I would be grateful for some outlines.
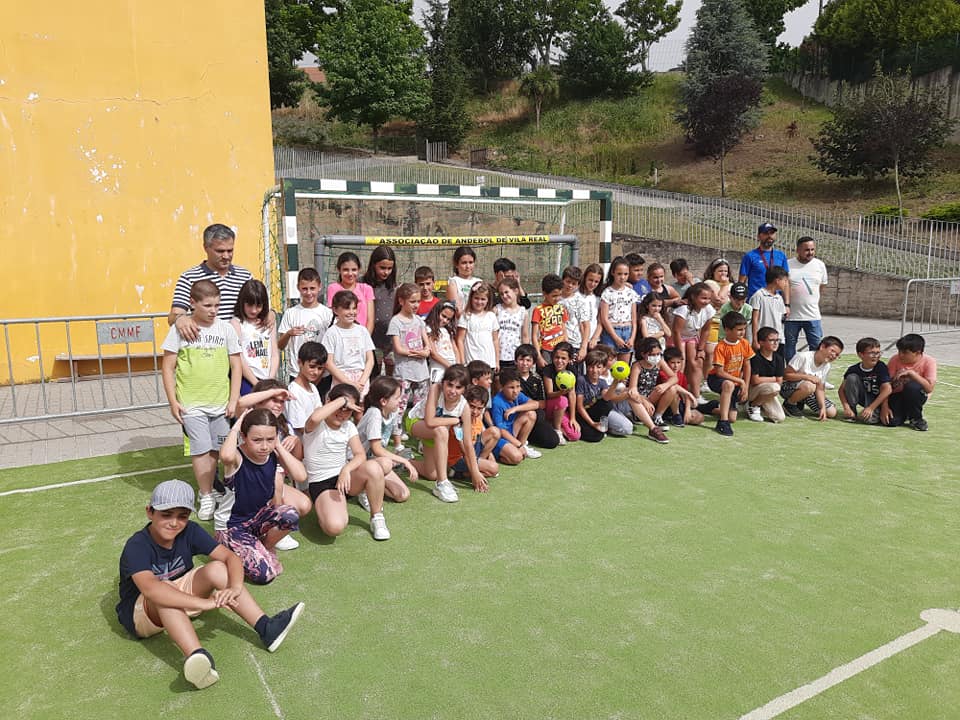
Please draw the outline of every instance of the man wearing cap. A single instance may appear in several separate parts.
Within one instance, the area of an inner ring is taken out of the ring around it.
[[[220,319],[229,321],[233,316],[234,307],[240,290],[244,283],[252,278],[250,271],[232,264],[235,240],[234,230],[220,223],[208,226],[203,233],[203,246],[207,257],[202,263],[183,272],[178,279],[175,288],[170,312],[168,316],[168,325],[175,325],[182,338],[190,342],[195,341],[199,335],[198,327],[191,317],[190,290],[194,282],[201,279],[211,280],[220,289],[220,303],[217,315]],[[268,323],[273,324],[273,312],[269,316]]]
[[[817,350],[823,335],[819,303],[822,288],[828,284],[827,266],[816,256],[816,242],[812,237],[806,236],[797,239],[796,250],[796,257],[789,259],[789,271],[790,297],[793,305],[789,317],[784,324],[785,346],[785,357],[789,359],[795,354],[801,329],[803,330],[809,350]]]
[[[758,247],[745,254],[742,259],[739,272],[739,282],[748,284],[748,297],[752,297],[757,291],[766,286],[766,272],[770,267],[777,266],[782,267],[789,272],[789,268],[786,255],[781,251],[774,249],[775,237],[777,228],[768,221],[758,226]],[[790,307],[791,301],[789,288],[784,294],[784,300],[787,316],[791,312]]]

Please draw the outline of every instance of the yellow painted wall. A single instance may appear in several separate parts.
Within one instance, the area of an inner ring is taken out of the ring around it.
[[[261,278],[260,211],[263,192],[274,183],[263,3],[220,0],[145,2],[139,0],[51,1],[40,3],[3,2],[0,6],[0,307],[1,318],[168,311],[178,273],[203,259],[201,232],[210,222],[222,222],[238,230],[236,261]],[[39,375],[32,331],[11,330],[15,381]],[[43,333],[44,374],[51,375],[53,355],[67,351],[62,331]],[[96,353],[95,334],[91,326],[74,333],[74,352]],[[5,343],[0,339],[0,382],[9,381]],[[67,370],[65,362],[56,364],[55,375]]]

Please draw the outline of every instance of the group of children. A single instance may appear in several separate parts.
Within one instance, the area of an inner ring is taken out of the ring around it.
[[[398,283],[393,249],[378,245],[361,280],[359,257],[347,251],[338,258],[339,281],[327,288],[327,305],[321,304],[322,280],[312,267],[299,271],[299,303],[284,312],[278,326],[263,283],[251,279],[241,289],[230,324],[218,319],[219,291],[209,280],[196,281],[189,294],[199,337],[187,341],[173,326],[163,345],[162,381],[174,418],[182,424],[200,496],[198,519],[214,520],[215,540],[189,518],[194,496],[190,486],[159,487],[146,511],[151,523],[128,542],[121,560],[121,622],[139,638],[166,628],[186,656],[185,675],[199,688],[217,680],[212,658],[200,647],[187,616],[210,607],[231,607],[255,627],[273,650],[302,610],[302,604],[269,619],[243,590],[241,578],[267,584],[283,571],[276,553],[299,545],[290,535],[312,509],[324,534],[337,537],[347,527],[349,497],[370,514],[370,532],[377,541],[390,539],[383,511],[385,497],[401,504],[411,496],[406,481],[428,480],[439,501],[458,502],[454,480],[467,480],[475,491],[485,492],[502,465],[518,465],[562,444],[634,434],[634,424],[645,426],[649,439],[665,445],[668,430],[716,417],[715,431],[730,436],[739,410],[756,422],[803,415],[805,407],[822,420],[836,416],[836,406],[826,397],[828,373],[844,347],[838,337],[826,336],[818,347],[784,359],[781,349],[783,269],[770,268],[766,287],[748,299],[745,284],[731,282],[726,260],[712,262],[701,282],[682,259],[669,263],[676,283],[665,283],[665,268],[635,255],[613,259],[606,277],[598,263],[541,278],[542,301],[534,307],[522,288],[515,264],[503,257],[495,262],[493,283],[474,276],[476,253],[467,245],[456,249],[444,299],[436,297],[434,271],[418,267],[411,283]],[[866,337],[856,344],[860,362],[846,370],[839,397],[845,419],[926,429],[922,408],[936,381],[936,362],[924,354],[923,337],[906,335],[888,366],[880,361],[880,342]],[[188,554],[208,554],[213,560],[191,576]]]

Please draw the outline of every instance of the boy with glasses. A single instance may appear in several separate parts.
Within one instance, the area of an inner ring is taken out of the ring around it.
[[[763,327],[758,330],[758,351],[750,360],[751,364],[750,387],[748,393],[747,415],[749,420],[762,423],[764,416],[772,422],[779,423],[785,419],[785,413],[777,398],[780,391],[785,369],[785,362],[782,356],[776,351],[781,341],[779,333],[773,328]]]
[[[845,420],[877,425],[880,421],[880,411],[892,391],[890,375],[886,364],[880,360],[881,352],[880,341],[871,337],[865,337],[857,341],[856,350],[861,362],[851,366],[846,370],[839,394]],[[862,407],[861,412],[857,412],[858,405]]]

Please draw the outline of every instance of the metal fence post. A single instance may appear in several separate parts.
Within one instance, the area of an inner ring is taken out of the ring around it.
[[[855,258],[854,269],[860,270],[860,259],[863,225],[863,214],[859,215],[858,216],[857,241]]]

